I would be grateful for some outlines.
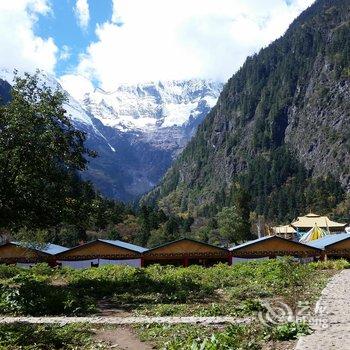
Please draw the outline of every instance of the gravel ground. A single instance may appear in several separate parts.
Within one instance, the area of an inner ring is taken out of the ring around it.
[[[301,337],[298,342],[295,350],[331,350],[350,349],[350,304],[349,300],[350,290],[350,270],[344,270],[332,278],[323,291],[315,309],[314,325],[311,325],[314,330],[313,334]]]
[[[167,324],[201,324],[205,325],[214,324],[235,323],[236,324],[249,323],[252,318],[239,318],[222,316],[214,317],[9,317],[0,317],[0,323],[12,323],[21,322],[37,324],[59,324],[80,323],[114,325],[146,324],[158,323]]]

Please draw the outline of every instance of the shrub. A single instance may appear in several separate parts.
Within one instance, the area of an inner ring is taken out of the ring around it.
[[[220,304],[216,303],[212,303],[208,305],[205,305],[207,306],[201,308],[197,311],[197,315],[201,317],[221,316],[229,314],[229,311],[235,310],[236,309],[229,305]]]
[[[138,331],[142,340],[151,340],[160,344],[159,348],[170,350],[221,350],[230,349],[253,350],[261,349],[262,330],[253,326],[241,325],[232,325],[228,326],[224,329],[218,330],[212,330],[208,327],[204,327],[193,325],[148,325],[146,326],[138,326]]]
[[[75,289],[84,291],[95,297],[99,297],[110,296],[116,293],[131,291],[135,293],[138,292],[143,292],[147,291],[152,283],[149,279],[145,270],[144,269],[127,266],[106,265],[102,267],[82,270],[78,273],[73,273],[68,277],[70,286]]]
[[[284,324],[278,325],[268,330],[267,333],[266,339],[279,340],[289,340],[296,339],[302,335],[306,335],[311,333],[311,330],[308,324],[304,322],[289,322]]]
[[[347,260],[343,259],[339,259],[335,260],[331,260],[323,261],[313,262],[310,264],[313,268],[321,270],[341,270],[350,268],[350,264]]]
[[[13,280],[17,284],[14,286],[7,286],[3,285],[0,290],[0,303],[3,313],[31,315],[35,316],[46,315],[58,315],[62,314],[75,315],[89,313],[95,311],[95,305],[93,300],[82,293],[71,288],[67,288],[60,286],[54,286],[42,281],[38,281],[30,276],[20,276]]]
[[[230,349],[253,350],[257,350],[261,349],[261,345],[259,341],[259,338],[255,332],[252,332],[253,329],[247,326],[241,325],[230,325],[222,332],[214,332],[210,337],[204,338],[204,340],[199,341],[194,339],[191,345],[191,350],[219,350]]]
[[[82,314],[92,312],[97,300],[103,298],[112,298],[115,304],[134,304],[185,303],[194,302],[202,304],[222,301],[233,306],[226,310],[220,306],[210,306],[206,312],[210,314],[226,313],[243,315],[258,311],[260,298],[279,296],[292,307],[304,297],[310,299],[310,291],[325,274],[314,274],[315,269],[325,268],[325,263],[301,264],[287,258],[251,262],[238,264],[231,267],[224,264],[219,264],[210,268],[205,268],[198,266],[180,267],[153,265],[146,268],[138,268],[112,265],[82,270],[75,270],[67,268],[57,269],[51,268],[46,264],[40,264],[30,269],[24,269],[11,266],[0,266],[0,302],[3,310],[8,313],[41,315],[46,314]],[[327,263],[330,268],[343,268],[347,264],[343,259],[337,262]]]
[[[14,265],[8,265],[0,264],[0,280],[12,278],[20,273],[22,269]]]
[[[91,342],[91,333],[86,326],[75,324],[62,326],[54,325],[34,325],[23,323],[19,323],[15,324],[0,324],[0,348],[10,350],[21,349],[32,350],[36,349],[41,350],[64,349],[85,349]]]
[[[56,269],[55,269],[51,267],[46,263],[37,263],[39,264],[34,264],[29,270],[30,274],[34,276],[52,276],[55,272]]]

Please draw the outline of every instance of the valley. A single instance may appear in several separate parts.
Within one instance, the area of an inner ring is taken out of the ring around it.
[[[104,0],[15,0],[0,2],[0,212],[0,350],[94,350],[103,349],[138,350],[302,350],[350,348],[349,328],[350,238],[350,0],[334,0],[212,1]]]

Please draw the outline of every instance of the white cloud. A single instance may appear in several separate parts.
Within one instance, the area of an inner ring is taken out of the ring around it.
[[[15,68],[20,70],[33,71],[38,68],[43,69],[49,72],[53,72],[56,62],[56,54],[58,49],[52,38],[44,39],[34,34],[33,28],[39,15],[47,15],[51,12],[48,0],[13,0],[9,1],[0,1],[0,45],[2,54],[0,56],[0,68],[5,68],[11,70]]]
[[[113,0],[113,12],[111,20],[95,27],[98,41],[91,43],[81,57],[77,72],[92,79],[97,79],[105,89],[113,89],[118,83],[133,83],[142,81],[164,79],[180,79],[198,77],[226,80],[241,66],[245,58],[284,33],[288,26],[297,15],[315,0],[174,0],[170,1],[158,0]]]
[[[76,3],[74,10],[78,21],[79,26],[84,30],[86,30],[88,26],[90,18],[89,5],[87,0],[77,0]]]
[[[69,92],[74,98],[78,100],[82,99],[85,93],[92,92],[94,89],[94,87],[90,80],[79,75],[69,74],[60,77],[59,81],[63,88]]]
[[[60,51],[59,57],[59,61],[60,60],[64,61],[69,59],[71,56],[71,51],[70,47],[66,46],[68,45],[63,45]]]

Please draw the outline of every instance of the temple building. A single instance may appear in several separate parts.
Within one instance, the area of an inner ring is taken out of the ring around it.
[[[313,227],[317,226],[327,231],[332,232],[344,232],[347,223],[339,223],[331,220],[327,217],[318,215],[316,214],[310,213],[304,216],[298,217],[295,221],[291,223],[291,226],[295,228],[299,232],[305,232],[311,230]]]
[[[272,227],[272,230],[273,234],[281,237],[293,240],[296,240],[297,236],[297,231],[290,225],[285,225],[283,226],[278,226]]]

